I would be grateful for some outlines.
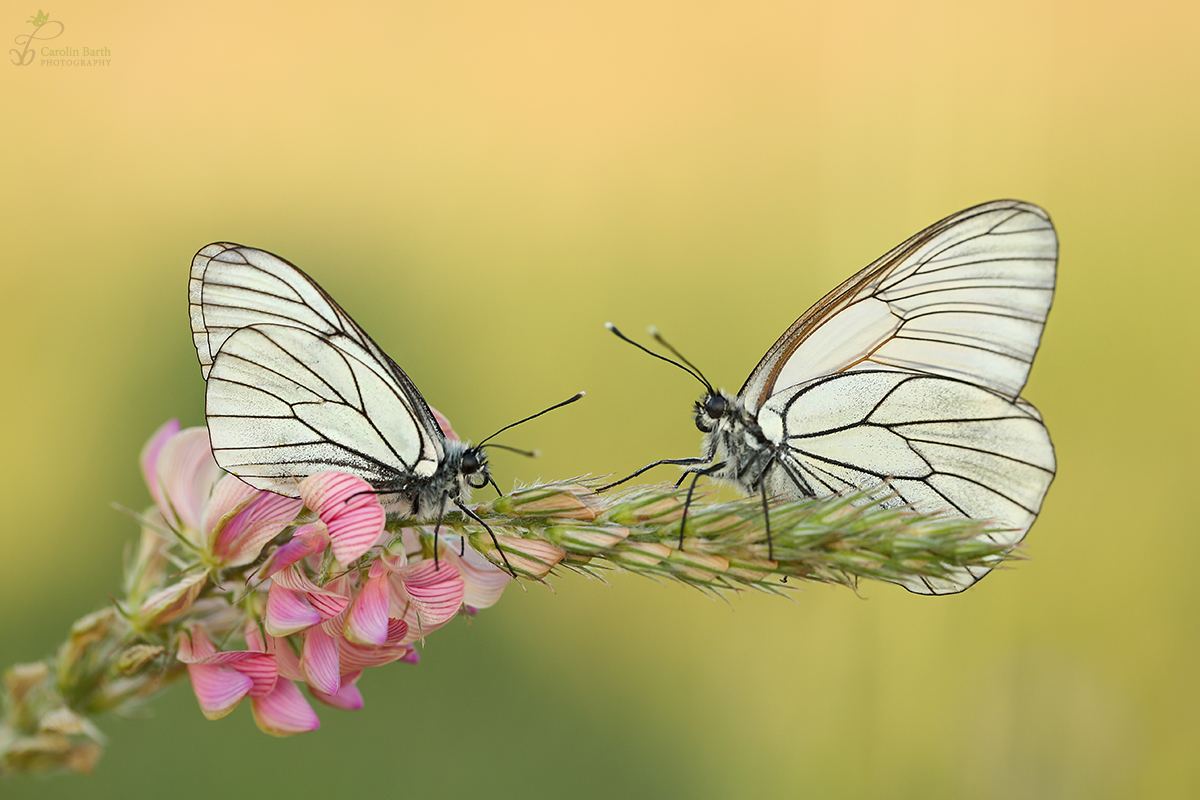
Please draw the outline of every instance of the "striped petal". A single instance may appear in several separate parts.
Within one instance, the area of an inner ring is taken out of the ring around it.
[[[313,607],[304,593],[287,588],[274,580],[269,588],[265,622],[266,631],[272,636],[281,637],[307,629],[320,623],[322,619],[321,613]]]
[[[319,701],[328,705],[346,710],[358,710],[362,708],[365,702],[361,693],[355,684],[361,674],[361,670],[344,676],[341,680],[341,687],[337,693],[331,695],[310,688],[312,696]]]
[[[259,570],[261,577],[270,577],[280,570],[293,564],[310,555],[324,550],[329,544],[328,536],[323,524],[315,523],[302,526],[294,532],[292,540],[273,550]]]
[[[249,692],[253,685],[253,679],[226,665],[214,665],[194,664],[187,667],[189,678],[200,707],[205,717],[211,720],[220,719],[232,711]]]
[[[349,596],[331,588],[336,583],[332,582],[326,587],[318,586],[298,570],[293,568],[277,572],[272,578],[273,582],[278,583],[286,588],[304,593],[308,601],[322,616],[323,620],[332,618],[343,612],[349,604]]]
[[[178,433],[163,445],[156,461],[158,484],[165,503],[159,506],[168,520],[185,530],[200,531],[202,511],[216,482],[223,474],[213,458],[207,430],[203,428],[189,428]]]
[[[447,560],[425,560],[401,569],[394,574],[392,581],[393,604],[403,610],[403,617],[409,627],[409,635],[415,637],[426,635],[455,616],[461,608],[465,591],[465,585],[455,565]]]
[[[273,691],[264,697],[253,699],[252,704],[253,717],[259,728],[269,734],[282,737],[316,730],[320,725],[318,717],[309,705],[294,682],[287,680],[280,680]]]
[[[357,476],[336,472],[320,472],[299,482],[300,494],[308,508],[317,513],[328,529],[334,555],[342,564],[348,564],[364,554],[375,542],[383,531],[386,515],[378,497],[367,482]]]
[[[306,682],[315,689],[329,695],[335,694],[341,689],[337,641],[321,626],[316,626],[306,631],[301,656],[301,668]]]
[[[162,509],[168,506],[159,481],[157,467],[158,461],[163,448],[180,430],[180,422],[176,419],[172,419],[163,425],[153,434],[140,453],[139,460],[145,482],[157,506]]]
[[[376,561],[372,566],[367,579],[352,603],[346,616],[343,632],[347,639],[360,644],[377,646],[385,644],[388,636],[388,616],[390,597],[387,569],[382,562]]]
[[[215,563],[225,567],[238,566],[249,563],[257,558],[264,545],[278,535],[293,522],[303,505],[301,500],[251,489],[251,494],[222,516],[209,533],[208,549]],[[222,481],[214,493],[214,500],[224,484],[230,481]],[[249,489],[245,484],[230,475],[231,481]],[[206,511],[206,519],[216,505],[214,501]]]
[[[241,651],[218,651],[201,627],[193,627],[188,633],[181,637],[176,657],[188,666],[189,677],[203,713],[210,719],[217,719],[226,715],[248,694],[253,697],[265,696],[275,687],[278,675],[274,656],[253,650]]]
[[[469,607],[478,609],[490,607],[496,603],[511,580],[510,573],[486,559],[483,555],[471,547],[463,547],[459,556],[461,537],[455,536],[446,536],[448,546],[441,549],[440,557],[455,563],[465,584],[463,603]]]

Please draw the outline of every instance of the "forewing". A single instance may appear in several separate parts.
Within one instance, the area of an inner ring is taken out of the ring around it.
[[[296,481],[316,472],[333,468],[361,476],[374,485],[393,483],[409,473],[431,474],[441,454],[440,443],[428,430],[406,392],[379,370],[373,354],[342,334],[318,334],[305,328],[261,323],[241,328],[225,337],[207,378],[206,411],[214,455],[219,465],[256,488],[298,497]]]
[[[353,352],[384,381],[394,383],[428,435],[428,449],[422,457],[438,459],[443,451],[441,431],[422,395],[406,374],[320,286],[296,266],[272,253],[231,243],[213,243],[203,248],[194,256],[189,284],[189,308],[194,340],[203,375],[207,379],[217,356],[227,339],[238,329],[255,325],[287,325],[338,342]]]
[[[760,410],[758,419],[764,431],[779,431],[787,456],[769,476],[768,491],[783,497],[799,497],[810,491],[822,496],[847,489],[867,489],[887,482],[900,498],[896,503],[909,504],[921,511],[992,521],[1000,528],[989,538],[1008,547],[1021,541],[1035,520],[1055,472],[1054,450],[1038,412],[1024,400],[1013,400],[996,391],[949,378],[884,371],[857,371],[832,375],[776,393]],[[987,569],[961,570],[951,582],[911,582],[903,584],[912,591],[939,594],[961,591],[980,579]]]
[[[774,393],[824,375],[865,370],[896,370],[963,380],[1015,399],[1023,388],[1042,333],[1054,291],[1057,239],[1047,212],[1033,205],[1012,200],[987,203],[952,215],[910,238],[839,286],[801,316],[768,351],[739,392],[748,409],[756,410]]]

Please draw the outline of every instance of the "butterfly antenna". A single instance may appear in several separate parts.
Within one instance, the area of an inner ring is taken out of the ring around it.
[[[673,346],[666,341],[657,328],[652,326],[648,331],[651,336],[660,344],[666,348],[684,364],[691,368],[704,384],[709,391],[713,391],[712,385],[698,368],[687,359]]]
[[[541,411],[504,427],[484,439],[478,446],[482,447],[486,442],[503,432],[516,426],[532,420],[559,408],[568,405],[577,401],[584,397],[587,392],[581,391],[575,395],[568,399],[558,403]]]
[[[712,386],[694,366],[684,366],[687,360],[680,357],[684,363],[680,363],[650,350],[622,333],[610,322],[606,322],[605,327],[619,338],[657,359],[662,360],[677,367],[691,375],[702,383],[710,393],[714,391]],[[678,356],[678,353],[667,344],[669,350]],[[654,330],[652,335],[656,336],[658,331]]]
[[[484,446],[501,449],[516,453],[528,457],[535,458],[540,456],[540,451],[534,450],[525,450],[506,445],[495,443],[487,445],[480,445],[480,448]]]

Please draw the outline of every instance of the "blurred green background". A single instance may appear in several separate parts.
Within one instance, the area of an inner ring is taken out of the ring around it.
[[[321,708],[321,731],[282,741],[258,733],[245,707],[215,724],[203,720],[186,685],[175,686],[140,720],[101,720],[112,742],[95,775],[3,781],[6,798],[204,797],[318,791],[461,797],[1190,798],[1200,794],[1200,706],[1196,524],[1185,512],[1197,442],[1196,221],[1200,205],[1200,15],[1194,3],[1076,2],[611,2],[194,4],[69,1],[45,7],[67,46],[110,49],[110,67],[0,66],[3,101],[0,458],[7,513],[0,531],[0,662],[38,659],[53,649],[74,619],[106,603],[137,525],[109,505],[147,506],[135,458],[145,438],[168,417],[203,424],[203,387],[189,335],[184,285],[193,252],[216,239],[274,250],[309,271],[371,332],[464,436],[475,439],[583,388],[586,401],[505,435],[504,442],[543,450],[539,461],[495,453],[499,483],[627,471],[653,459],[696,454],[700,439],[688,417],[696,382],[618,342],[601,327],[609,319],[636,335],[653,322],[717,383],[735,390],[775,337],[828,289],[908,235],[961,207],[1009,196],[1049,209],[1062,238],[1059,292],[1026,396],[1044,412],[1061,466],[1022,563],[958,597],[920,598],[892,585],[805,589],[789,601],[751,595],[717,603],[685,588],[616,575],[608,587],[573,576],[509,592],[497,607],[431,636],[420,666],[375,670],[361,682],[368,706],[355,714]],[[38,8],[7,4],[0,30],[11,43]]]

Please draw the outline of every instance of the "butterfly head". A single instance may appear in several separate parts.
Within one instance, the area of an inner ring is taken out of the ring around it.
[[[723,392],[709,391],[703,398],[695,403],[695,424],[702,433],[710,433],[715,430],[719,422],[725,415],[729,407],[729,402]]]
[[[473,488],[481,488],[487,485],[491,479],[486,454],[480,445],[467,448],[463,453],[459,467],[459,474],[466,484]]]

